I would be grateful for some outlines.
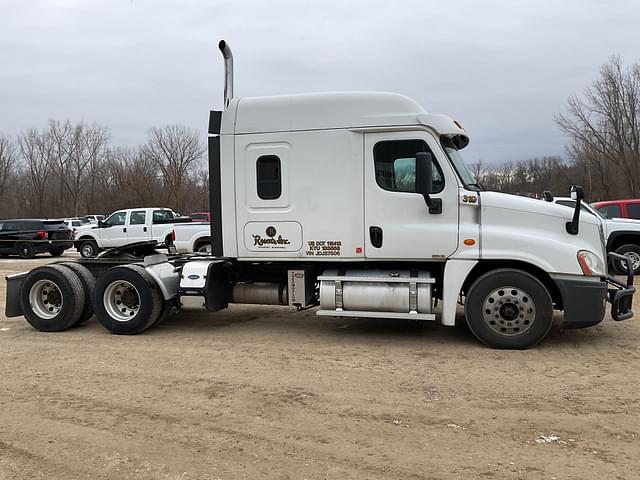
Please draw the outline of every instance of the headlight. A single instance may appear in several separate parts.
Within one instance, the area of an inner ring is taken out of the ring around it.
[[[604,262],[595,254],[589,251],[585,250],[580,250],[577,255],[577,259],[580,266],[582,270],[584,275],[589,276],[605,276],[606,272]]]

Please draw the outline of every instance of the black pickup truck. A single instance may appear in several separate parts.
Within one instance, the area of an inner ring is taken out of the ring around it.
[[[0,220],[0,256],[5,257],[12,254],[16,254],[23,258],[31,258],[38,253],[49,253],[53,256],[61,256],[66,249],[73,247],[73,240],[69,229],[63,220],[13,219]]]

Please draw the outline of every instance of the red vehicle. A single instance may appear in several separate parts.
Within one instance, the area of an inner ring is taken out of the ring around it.
[[[623,200],[602,201],[590,204],[607,218],[621,218],[640,219],[640,199],[627,199]]]
[[[193,222],[210,222],[211,220],[211,216],[210,212],[194,212],[189,215]]]

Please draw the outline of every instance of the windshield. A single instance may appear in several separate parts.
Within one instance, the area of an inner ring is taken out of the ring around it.
[[[454,168],[465,187],[470,187],[474,190],[479,189],[472,175],[468,169],[460,153],[451,140],[445,137],[441,141],[442,146],[454,167]]]

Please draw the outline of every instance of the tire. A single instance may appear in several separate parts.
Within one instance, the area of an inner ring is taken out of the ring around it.
[[[63,331],[76,324],[80,318],[85,304],[85,297],[81,281],[75,273],[67,267],[62,265],[50,265],[37,268],[31,271],[25,279],[20,292],[20,302],[25,319],[37,330],[47,332]]]
[[[615,252],[622,255],[627,255],[631,257],[634,276],[640,274],[640,247],[636,245],[632,244],[626,244],[617,248]],[[614,258],[613,262],[613,267],[616,273],[620,275],[627,275],[627,269],[626,264],[619,260],[615,259]]]
[[[493,348],[510,349],[524,349],[532,347],[544,339],[553,325],[553,307],[551,298],[546,288],[537,278],[525,272],[513,269],[498,269],[487,273],[476,279],[467,293],[465,304],[465,316],[470,330],[483,343]]]
[[[79,319],[74,326],[80,325],[88,321],[94,314],[93,308],[96,279],[87,267],[78,263],[70,262],[58,264],[66,267],[73,271],[78,277],[82,285],[85,297],[85,305]]]
[[[110,332],[114,334],[137,334],[149,328],[160,316],[164,302],[162,295],[154,280],[150,277],[143,267],[137,265],[116,266],[108,270],[97,279],[94,300],[94,312],[101,325]]]
[[[86,240],[81,242],[78,249],[82,257],[86,258],[90,258],[94,257],[98,254],[99,250],[97,243],[93,240]]]
[[[211,243],[205,243],[200,245],[199,245],[196,250],[196,252],[201,253],[208,253],[210,254],[212,250]]]
[[[65,250],[66,249],[62,249],[59,248],[55,249],[51,249],[49,253],[50,253],[51,256],[56,257],[62,256]]]
[[[32,259],[35,255],[35,250],[32,243],[23,242],[16,244],[16,249],[19,256],[24,259]]]
[[[152,325],[153,326],[157,325],[163,322],[171,316],[173,312],[173,306],[174,306],[173,302],[167,301],[163,301],[163,303],[161,311],[158,317],[154,322]]]

